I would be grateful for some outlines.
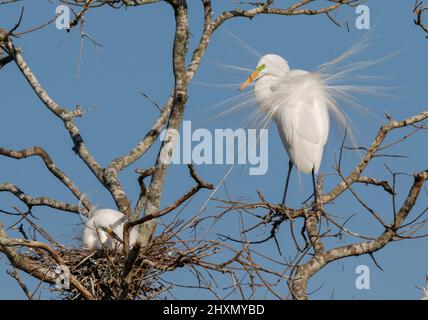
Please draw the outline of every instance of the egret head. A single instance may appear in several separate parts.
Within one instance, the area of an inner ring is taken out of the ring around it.
[[[259,61],[255,70],[246,80],[239,89],[242,91],[247,86],[254,81],[256,81],[265,76],[268,76],[280,78],[284,77],[289,70],[288,62],[280,56],[275,54],[267,54],[262,57]]]

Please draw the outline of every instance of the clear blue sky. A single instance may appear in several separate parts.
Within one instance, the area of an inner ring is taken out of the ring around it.
[[[111,159],[127,152],[139,139],[156,118],[158,111],[137,92],[143,91],[162,105],[172,89],[171,53],[174,25],[172,11],[165,3],[137,8],[114,10],[108,7],[91,11],[86,15],[85,31],[103,46],[98,53],[90,41],[85,40],[79,79],[76,74],[80,43],[78,28],[69,34],[55,29],[54,25],[16,40],[16,44],[21,47],[28,63],[52,97],[63,106],[72,107],[78,104],[93,110],[77,122],[89,148],[100,163],[105,166]],[[357,137],[360,144],[367,145],[373,139],[386,111],[398,120],[427,109],[428,102],[426,58],[428,43],[423,34],[413,24],[412,1],[370,1],[373,44],[356,59],[373,59],[401,50],[399,54],[380,64],[370,67],[365,74],[384,76],[370,84],[392,87],[389,97],[359,97],[360,103],[380,117],[371,119],[349,112],[360,133]],[[62,125],[38,100],[14,65],[10,64],[0,71],[1,105],[0,130],[0,146],[8,148],[19,149],[37,145],[43,146],[57,163],[99,207],[115,207],[111,199],[73,152],[71,142]],[[384,272],[380,271],[366,255],[331,264],[310,281],[310,291],[322,286],[311,298],[318,299],[340,298],[345,299],[417,299],[422,294],[414,285],[423,285],[428,268],[427,239],[394,242],[375,255]],[[351,22],[350,32],[333,24],[326,16],[297,17],[265,16],[252,19],[236,19],[224,25],[261,54],[276,53],[285,57],[292,68],[311,70],[341,54],[358,41],[367,32],[353,29],[355,14],[353,10],[343,9],[338,14],[338,20]],[[280,200],[288,160],[275,128],[271,126],[269,136],[269,171],[264,176],[249,176],[247,168],[235,170],[227,182],[230,193],[235,197],[244,196],[256,200],[256,190],[261,190],[272,203]],[[222,68],[208,61],[213,61],[252,69],[259,60],[221,29],[214,35],[195,80],[206,83],[225,84],[242,82],[248,74]],[[0,157],[0,182],[13,182],[30,195],[39,196],[44,195],[70,202],[76,201],[49,173],[39,159],[15,160]],[[243,112],[207,122],[203,121],[231,106],[227,105],[211,110],[206,110],[211,106],[237,94],[236,88],[192,84],[185,119],[192,120],[193,128],[238,128],[246,125],[247,114]],[[403,159],[375,159],[367,173],[380,179],[390,178],[384,166],[385,162],[393,169],[410,173],[428,168],[425,154],[427,133],[420,133],[390,151],[409,156]],[[45,208],[35,208],[33,212],[42,226],[63,243],[76,245],[72,238],[80,235],[80,221],[77,216]],[[376,235],[382,230],[363,208],[347,194],[328,209],[333,213],[345,217],[357,214],[348,227],[363,234]],[[162,205],[168,205],[192,185],[185,166],[174,165],[169,170]],[[56,4],[45,1],[22,1],[26,9],[21,31],[39,24],[54,16]],[[121,174],[124,185],[134,202],[139,192],[134,169],[151,166],[157,151],[157,144],[149,154]],[[355,190],[384,217],[392,217],[390,200],[376,189],[359,186]],[[0,259],[0,299],[24,298],[17,284],[4,271],[10,268],[3,255]],[[296,206],[307,197],[311,188],[311,177],[294,175],[288,205]],[[189,1],[190,24],[192,33],[190,49],[194,48],[200,34],[202,19],[201,1]],[[355,289],[355,267],[361,264],[369,265],[371,272],[371,290]],[[8,28],[16,22],[21,8],[19,4],[0,7],[0,27]],[[200,175],[209,182],[217,183],[228,167],[224,165],[205,165],[198,168]],[[334,153],[340,139],[331,136],[320,172],[331,173]],[[236,236],[239,230],[236,216],[231,216],[214,231]],[[288,236],[289,228],[284,224],[280,229],[280,243],[285,256],[292,254],[293,244]],[[194,215],[209,194],[203,191],[186,209],[184,217]],[[0,207],[7,210],[20,203],[10,195],[0,193]],[[210,298],[207,292],[177,291],[180,298]],[[399,202],[407,192],[412,179],[400,177]],[[274,243],[269,242],[256,248],[272,256],[278,256]],[[343,168],[347,173],[357,161],[356,155],[346,154]],[[215,14],[235,6],[232,1],[212,1],[223,5],[215,5]],[[420,199],[412,216],[416,216],[427,203],[426,193]],[[171,277],[185,282],[188,276],[181,271]],[[261,239],[270,231],[265,228],[264,233],[258,232],[253,238]],[[1,219],[8,226],[14,221],[2,214]],[[220,286],[228,286],[227,278],[219,277]],[[336,180],[332,178],[326,182],[327,190]],[[217,212],[213,203],[206,214]],[[10,231],[9,236],[19,235]],[[222,190],[217,196],[225,196]]]

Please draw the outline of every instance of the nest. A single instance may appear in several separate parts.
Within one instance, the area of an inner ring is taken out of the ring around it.
[[[139,251],[138,256],[133,259],[124,254],[123,250],[100,250],[94,251],[81,248],[68,248],[61,245],[48,235],[44,233],[44,237],[48,242],[39,242],[34,238],[30,245],[23,246],[20,250],[20,254],[31,260],[31,268],[39,271],[36,277],[43,282],[51,284],[50,290],[55,292],[61,298],[65,300],[75,300],[93,298],[99,300],[114,300],[118,299],[139,300],[146,300],[163,298],[167,294],[174,296],[174,288],[184,286],[171,279],[167,273],[183,267],[187,268],[198,283],[211,290],[210,284],[201,284],[201,272],[205,271],[212,277],[208,272],[231,272],[238,269],[230,267],[241,254],[241,251],[232,250],[220,242],[212,240],[181,239],[178,234],[183,231],[183,221],[180,220],[165,226],[158,236],[151,240],[149,246]],[[234,258],[219,262],[215,257],[219,252],[228,253]]]
[[[177,251],[174,247],[174,243],[164,236],[160,236],[152,242],[151,246],[145,250],[144,254],[140,253],[134,262],[128,283],[126,296],[121,296],[123,280],[123,271],[125,267],[126,257],[122,250],[104,250],[92,251],[84,249],[59,247],[55,248],[58,254],[64,262],[71,274],[93,295],[95,299],[109,300],[118,299],[153,299],[166,290],[159,277],[162,273],[177,267]],[[32,250],[26,254],[31,255],[33,259],[38,260],[39,264],[48,270],[58,270],[58,265],[52,256],[41,250]],[[66,300],[73,300],[84,299],[80,291],[73,287],[61,289],[61,297]]]

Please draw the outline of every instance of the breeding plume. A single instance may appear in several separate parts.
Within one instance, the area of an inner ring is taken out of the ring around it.
[[[83,232],[83,243],[85,247],[92,250],[99,249],[118,250],[122,249],[124,224],[127,218],[125,215],[118,211],[110,209],[101,209],[94,211],[90,219],[85,224]],[[135,227],[130,230],[129,240],[130,248],[134,245],[138,238],[138,227]]]
[[[323,153],[323,148],[327,141],[329,130],[329,110],[335,112],[343,122],[345,119],[336,106],[333,89],[327,85],[321,72],[312,73],[301,70],[291,70],[286,60],[276,54],[267,54],[260,59],[255,70],[241,86],[239,90],[242,90],[255,80],[255,87],[254,91],[257,104],[265,114],[265,118],[274,120],[286,151],[290,159],[282,202],[285,203],[291,171],[294,164],[300,172],[312,174],[315,202],[317,198],[315,184],[315,175],[319,170]]]

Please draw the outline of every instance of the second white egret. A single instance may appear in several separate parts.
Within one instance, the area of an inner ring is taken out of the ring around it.
[[[85,247],[91,250],[100,249],[114,250],[118,249],[122,249],[123,235],[124,225],[128,217],[118,211],[110,209],[98,209],[92,213],[90,219],[85,224],[83,232],[83,243]],[[138,226],[131,228],[129,236],[129,244],[131,248],[136,242],[139,236],[138,231]]]

